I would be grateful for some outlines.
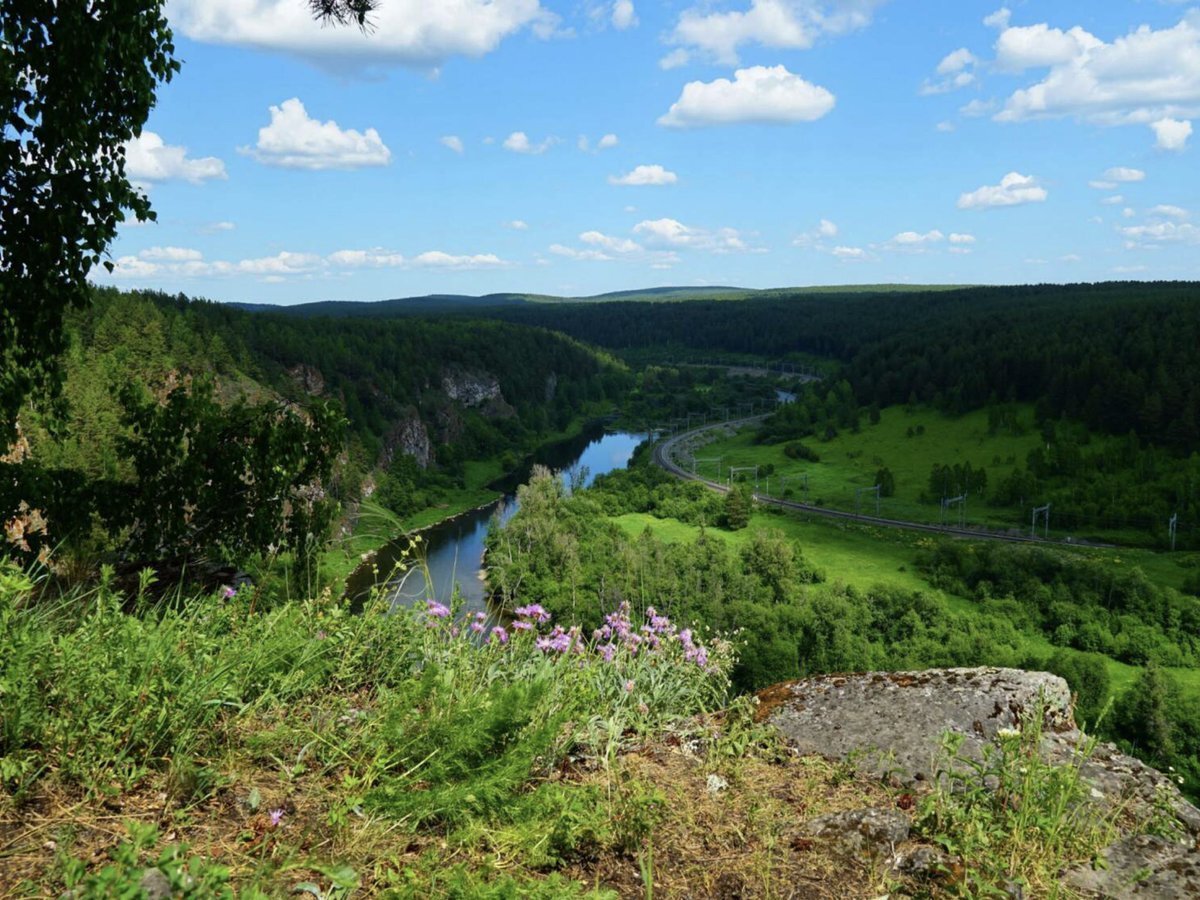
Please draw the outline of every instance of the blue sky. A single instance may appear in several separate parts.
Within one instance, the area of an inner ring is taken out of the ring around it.
[[[142,137],[129,148],[129,173],[149,192],[160,221],[124,227],[112,251],[116,272],[97,281],[241,301],[375,300],[419,294],[512,291],[578,295],[659,285],[725,284],[751,287],[888,282],[993,283],[1200,278],[1200,177],[1191,120],[1200,117],[1200,6],[1161,0],[1041,3],[950,0],[383,0],[371,33],[321,27],[308,18],[305,0],[168,0],[183,70],[161,93]]]

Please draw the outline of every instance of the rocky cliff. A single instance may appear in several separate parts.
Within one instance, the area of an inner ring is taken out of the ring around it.
[[[944,735],[957,735],[959,759],[982,760],[999,739],[1020,732],[1041,708],[1040,752],[1045,761],[1058,766],[1076,766],[1087,791],[1088,816],[1119,823],[1118,838],[1090,865],[1078,865],[1062,873],[1062,882],[1076,895],[1110,898],[1200,898],[1200,811],[1181,796],[1171,778],[1109,745],[1093,742],[1075,726],[1068,684],[1057,676],[1007,669],[979,668],[825,676],[779,685],[759,693],[759,719],[775,728],[797,752],[847,762],[864,774],[880,778],[919,794],[945,778]],[[809,823],[812,835],[857,855],[870,854],[899,874],[930,869],[953,870],[953,855],[925,847],[906,847],[911,825],[908,814],[893,807],[862,809],[821,817]]]

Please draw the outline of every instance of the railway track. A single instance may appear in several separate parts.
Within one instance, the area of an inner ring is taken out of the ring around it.
[[[1111,547],[1116,546],[1075,540],[1053,540],[1017,533],[945,526],[852,513],[755,493],[752,498],[760,504],[822,517],[882,527],[938,534],[948,536],[1015,543],[1052,544],[1095,547]],[[729,486],[701,477],[681,467],[674,457],[680,443],[717,428],[738,427],[762,420],[766,416],[753,416],[713,425],[707,425],[681,433],[655,445],[653,453],[654,464],[680,479],[698,482],[719,493],[728,493]]]

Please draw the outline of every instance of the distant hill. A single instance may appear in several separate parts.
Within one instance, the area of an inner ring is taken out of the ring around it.
[[[959,289],[963,285],[931,285],[877,284],[872,285],[815,286],[765,289],[750,289],[731,286],[671,286],[626,290],[579,297],[517,293],[496,293],[479,296],[448,294],[437,294],[366,302],[344,301],[321,301],[288,306],[258,303],[234,303],[230,305],[252,312],[269,312],[298,317],[367,317],[382,318],[406,315],[424,315],[540,304],[589,304],[615,302],[677,302],[707,300],[733,300],[803,294],[871,294],[945,291]]]

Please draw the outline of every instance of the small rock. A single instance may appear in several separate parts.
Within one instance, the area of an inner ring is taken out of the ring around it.
[[[727,780],[721,776],[714,773],[709,775],[707,779],[707,791],[710,796],[715,796],[728,789],[729,786]]]
[[[47,840],[43,845],[43,849],[50,852],[54,852],[57,848],[57,843],[53,840]]]
[[[169,900],[173,895],[173,890],[169,880],[163,872],[158,869],[146,869],[143,874],[139,884],[144,900]]]
[[[910,831],[910,822],[907,816],[896,810],[869,808],[817,817],[808,823],[807,828],[810,834],[833,841],[855,854],[864,853],[871,856],[881,856],[893,854],[896,845],[906,840]]]

